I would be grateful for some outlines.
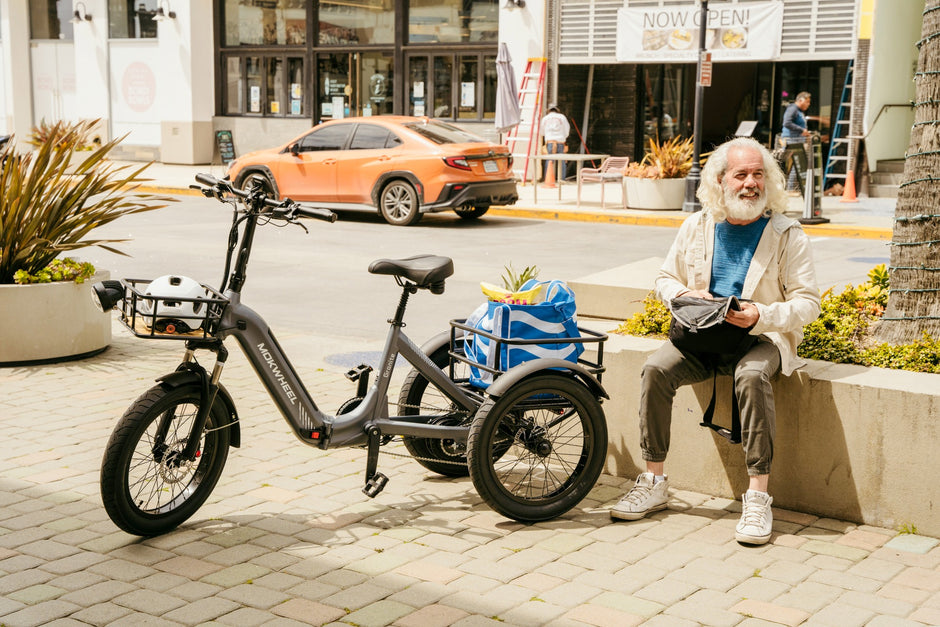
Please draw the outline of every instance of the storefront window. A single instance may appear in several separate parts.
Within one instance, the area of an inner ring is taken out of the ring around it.
[[[352,2],[345,0],[320,0],[319,5],[319,19],[318,40],[320,45],[377,44],[394,44],[395,9],[392,0],[359,0]]]
[[[303,99],[305,78],[304,73],[304,60],[301,58],[288,58],[288,77],[289,81],[288,88],[289,109],[286,113],[292,116],[300,116],[306,114]]]
[[[244,102],[243,98],[244,86],[240,57],[228,57],[226,61],[226,95],[225,114],[241,114],[244,110]]]
[[[415,55],[408,59],[408,113],[417,116],[427,115],[431,117],[450,119],[473,120],[491,119],[495,117],[496,89],[495,55],[472,54],[468,55]],[[429,68],[433,69],[429,80]]]
[[[262,81],[261,58],[256,56],[245,58],[246,63],[245,74],[247,79],[248,97],[248,112],[258,114],[262,113]]]
[[[157,34],[157,21],[154,19],[157,13],[158,5],[158,0],[108,0],[109,37],[114,38],[155,38]]]
[[[31,0],[29,4],[30,22],[30,38],[35,39],[64,39],[69,40],[73,39],[73,25],[70,20],[72,16],[72,0]]]
[[[318,94],[320,107],[318,120],[335,119],[352,116],[368,116],[394,113],[393,100],[393,58],[391,53],[369,52],[367,53],[341,53],[320,55],[318,62]]]
[[[409,0],[409,14],[408,41],[414,43],[430,42],[463,43],[476,42],[497,41],[498,31],[498,11],[499,5],[497,0],[479,0],[471,2],[464,0]]]
[[[687,95],[684,91],[684,65],[643,65],[643,76],[644,97],[642,107],[644,124],[643,129],[643,147],[647,146],[650,139],[664,141],[679,135],[686,136],[691,134],[690,124],[683,117],[684,100]]]
[[[380,115],[393,113],[393,59],[391,54],[375,53],[362,53],[359,75],[359,90],[361,106],[360,115]]]
[[[252,45],[303,45],[306,41],[306,25],[307,19],[306,0],[225,0],[224,11],[225,26],[224,39],[226,46]]]

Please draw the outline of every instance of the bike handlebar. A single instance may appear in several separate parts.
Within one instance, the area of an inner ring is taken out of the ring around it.
[[[316,219],[331,222],[336,222],[337,215],[330,210],[306,205],[302,205],[289,198],[279,201],[264,197],[264,206],[275,210],[276,217],[288,219],[293,219],[299,217]],[[203,173],[196,173],[195,180],[207,188],[193,185],[192,188],[199,189],[208,195],[219,195],[229,193],[246,200],[251,194],[233,186],[230,181],[219,179],[209,174]]]

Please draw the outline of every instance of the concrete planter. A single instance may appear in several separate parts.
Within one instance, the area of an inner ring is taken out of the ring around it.
[[[812,361],[803,369],[774,381],[776,412],[775,455],[769,487],[777,507],[890,528],[913,524],[923,534],[940,537],[940,482],[940,456],[936,455],[936,443],[940,438],[940,375]],[[703,411],[711,398],[712,380],[679,389],[673,408],[671,448],[666,466],[672,487],[737,499],[748,488],[742,446],[734,445],[698,425]],[[645,360],[663,341],[646,338],[612,335],[603,352],[607,371],[602,379],[612,399],[604,403],[610,439],[606,471],[622,477],[634,477],[644,465],[639,446],[638,410],[640,371]],[[719,377],[716,422],[730,426],[730,377]]]
[[[685,179],[651,179],[631,177],[625,177],[624,181],[627,207],[633,209],[662,210],[678,210],[682,208],[685,194]]]
[[[111,340],[111,316],[103,314],[94,307],[89,289],[93,283],[110,278],[110,272],[100,271],[83,283],[65,282],[25,285],[0,285],[0,364],[17,363],[73,358],[97,353],[107,347]]]

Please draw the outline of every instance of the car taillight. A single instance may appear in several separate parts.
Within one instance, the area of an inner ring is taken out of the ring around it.
[[[448,166],[463,170],[471,170],[470,165],[465,157],[447,157],[443,159]]]

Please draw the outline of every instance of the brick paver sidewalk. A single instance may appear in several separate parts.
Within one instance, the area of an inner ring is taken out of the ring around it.
[[[116,327],[112,348],[95,358],[63,364],[0,369],[0,422],[4,442],[0,462],[0,624],[12,627],[39,625],[269,625],[334,624],[370,626],[583,625],[905,625],[940,624],[940,549],[935,539],[776,509],[772,543],[762,547],[743,547],[732,539],[741,504],[687,492],[674,493],[670,509],[635,523],[611,523],[606,510],[633,482],[605,475],[586,502],[559,520],[528,526],[502,519],[484,505],[468,479],[440,479],[407,458],[382,455],[379,468],[391,478],[388,488],[373,501],[361,494],[366,453],[359,449],[322,452],[296,442],[241,354],[234,348],[223,380],[237,402],[242,421],[242,448],[232,450],[223,477],[210,500],[183,528],[147,541],[119,532],[105,515],[97,489],[102,452],[114,423],[134,398],[151,386],[155,376],[174,369],[180,351],[175,342],[143,342]],[[337,368],[315,364],[299,369],[321,408],[334,409],[354,391]]]

